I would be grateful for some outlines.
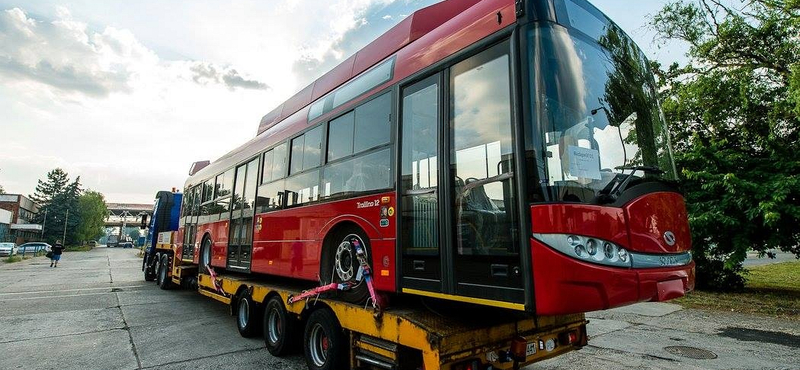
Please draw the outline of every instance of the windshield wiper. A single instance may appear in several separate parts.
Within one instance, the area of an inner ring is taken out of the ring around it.
[[[614,169],[621,170],[634,170],[630,175],[638,171],[642,171],[646,173],[653,174],[663,174],[666,172],[655,166],[645,166],[633,165],[629,166],[618,166]]]
[[[619,166],[614,168],[618,170],[631,170],[630,174],[618,174],[604,189],[600,190],[598,198],[600,203],[609,203],[618,199],[625,190],[636,172],[641,171],[647,174],[654,174],[659,175],[666,172],[655,166],[642,166],[634,165],[632,166]]]

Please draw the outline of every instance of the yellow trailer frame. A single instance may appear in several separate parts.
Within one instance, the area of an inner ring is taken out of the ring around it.
[[[198,266],[186,263],[175,257],[174,245],[157,242],[156,253],[167,257],[169,263],[164,266],[172,284],[196,287],[200,294],[231,306],[231,313],[235,312],[236,297],[246,293],[255,303],[262,305],[276,295],[283,302],[286,312],[302,321],[310,316],[311,312],[323,308],[329,309],[349,336],[349,362],[352,369],[375,368],[405,369],[405,367],[377,367],[372,359],[380,359],[384,365],[405,361],[410,353],[425,370],[459,370],[468,368],[465,363],[479,364],[481,369],[514,369],[580,349],[588,343],[585,314],[557,316],[531,316],[515,311],[498,308],[488,308],[464,304],[460,312],[471,311],[469,315],[458,317],[437,314],[426,308],[413,305],[399,305],[382,311],[329,299],[318,298],[287,304],[289,297],[299,295],[304,287],[287,283],[270,283],[248,275],[220,274],[214,278],[208,273],[198,272]],[[520,342],[523,346],[522,354],[518,349]],[[518,348],[512,352],[512,345]]]
[[[471,320],[440,316],[423,308],[405,307],[391,308],[379,313],[370,308],[327,299],[312,299],[286,305],[286,310],[301,319],[314,309],[325,307],[333,311],[342,328],[349,332],[351,345],[350,362],[352,369],[364,365],[364,356],[374,354],[382,358],[396,361],[399,356],[398,347],[420,352],[425,370],[450,369],[456,364],[478,360],[484,368],[499,369],[512,369],[516,365],[511,361],[502,362],[504,354],[508,354],[513,340],[523,338],[528,345],[524,361],[518,361],[517,366],[523,366],[579,349],[587,343],[585,315],[545,316],[520,318],[519,314],[508,311],[497,311],[499,316],[491,319],[476,316]],[[198,290],[201,294],[226,304],[233,304],[233,299],[245,289],[254,301],[263,304],[270,296],[278,295],[285,304],[289,297],[301,293],[297,288],[267,283],[247,277],[221,274],[216,277],[216,285],[210,274],[200,273],[198,277]],[[564,333],[577,333],[574,343],[564,344]],[[385,346],[380,343],[390,343],[395,346]]]

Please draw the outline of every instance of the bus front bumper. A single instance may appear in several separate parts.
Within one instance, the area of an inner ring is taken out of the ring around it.
[[[694,289],[695,279],[695,265],[693,261],[686,265],[666,268],[622,268],[605,266],[588,263],[567,256],[554,250],[536,239],[531,239],[531,247],[533,263],[534,288],[536,313],[540,315],[555,315],[595,311],[649,301],[660,302],[684,296],[688,292]]]

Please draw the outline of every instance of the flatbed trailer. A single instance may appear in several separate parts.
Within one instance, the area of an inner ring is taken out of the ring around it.
[[[585,314],[554,316],[531,316],[523,313],[460,303],[446,314],[438,313],[415,297],[416,303],[401,302],[385,309],[356,305],[322,297],[315,297],[290,303],[290,297],[296,297],[309,287],[286,281],[271,282],[256,276],[198,271],[198,266],[184,263],[176,256],[171,237],[163,235],[156,247],[156,281],[163,290],[181,286],[197,290],[200,294],[230,306],[241,336],[250,337],[264,335],[266,348],[272,355],[281,356],[303,349],[309,369],[441,369],[464,370],[515,369],[581,348],[588,343]]]

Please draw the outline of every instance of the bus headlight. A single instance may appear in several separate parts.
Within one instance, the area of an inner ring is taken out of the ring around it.
[[[618,255],[620,260],[623,262],[627,262],[629,258],[627,250],[623,249],[625,248],[620,248],[618,251]]]
[[[611,242],[596,238],[575,235],[553,234],[534,234],[534,237],[550,247],[573,258],[587,262],[616,267],[631,267],[631,260],[629,252],[626,249]]]
[[[586,249],[587,253],[591,256],[595,256],[596,255],[598,250],[597,245],[598,247],[598,242],[594,239],[589,239],[587,240],[586,245]]]

